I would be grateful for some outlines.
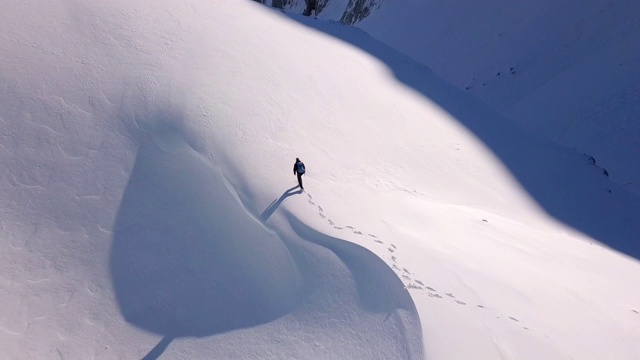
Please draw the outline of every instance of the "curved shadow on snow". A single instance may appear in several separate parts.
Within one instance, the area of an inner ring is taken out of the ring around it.
[[[386,64],[399,81],[421,93],[447,111],[488,146],[510,170],[524,188],[550,215],[612,248],[640,260],[640,243],[637,237],[640,232],[640,199],[632,193],[608,180],[601,169],[589,163],[589,157],[549,143],[543,143],[525,132],[478,100],[442,80],[425,67],[371,37],[363,31],[355,27],[311,19],[303,16],[288,13],[289,18],[311,28],[332,36],[367,52]]]
[[[187,336],[203,337],[267,324],[289,313],[294,327],[311,320],[310,331],[317,331],[315,322],[329,320],[342,331],[342,322],[359,331],[374,324],[375,342],[371,346],[393,346],[394,358],[422,358],[422,331],[417,311],[409,294],[395,274],[381,259],[362,247],[315,232],[290,216],[291,223],[300,238],[281,237],[267,228],[248,213],[219,170],[187,144],[179,130],[167,125],[160,125],[147,132],[140,144],[135,163],[117,214],[110,258],[110,270],[118,305],[125,320],[135,326],[163,336],[162,340],[142,358],[150,360],[160,358],[174,339]],[[295,193],[290,188],[264,211],[263,219],[272,214],[283,200]],[[325,292],[329,297],[314,298],[316,291]],[[331,339],[333,334],[318,333]],[[340,278],[329,276],[340,274]]]
[[[388,314],[397,309],[404,309],[418,317],[418,313],[412,298],[402,282],[394,271],[381,259],[368,249],[354,243],[329,236],[319,232],[307,226],[292,215],[288,214],[288,219],[293,229],[298,235],[306,240],[331,250],[349,269],[354,279],[360,305],[368,311]]]
[[[110,259],[110,270],[119,308],[126,321],[145,330],[167,336],[145,358],[157,358],[175,337],[206,336],[267,323],[288,313],[297,307],[302,297],[302,279],[283,240],[247,214],[229,189],[221,173],[183,141],[179,131],[168,126],[161,126],[143,140],[117,215]]]
[[[406,358],[413,359],[421,359],[423,355],[423,340],[421,323],[418,312],[411,296],[395,272],[381,259],[371,251],[359,245],[323,234],[307,226],[291,214],[287,212],[286,216],[291,227],[298,236],[307,241],[320,246],[333,252],[348,269],[355,284],[359,306],[368,312],[384,314],[385,322],[392,318],[396,322],[400,337],[405,343],[403,347],[406,352]]]
[[[260,216],[261,221],[267,221],[268,219],[275,211],[286,198],[294,195],[302,193],[302,189],[295,191],[294,190],[299,188],[299,186],[295,186],[286,190],[279,198],[274,200],[263,212]]]

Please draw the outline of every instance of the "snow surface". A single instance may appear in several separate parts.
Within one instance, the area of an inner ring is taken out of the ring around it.
[[[282,13],[250,1],[157,1],[152,5],[123,1],[26,1],[5,3],[0,14],[0,165],[0,302],[0,350],[8,359],[193,359],[197,358],[238,359],[493,359],[634,359],[640,356],[640,272],[637,238],[640,214],[638,198],[612,182],[580,154],[535,139],[516,128],[484,104],[437,78],[427,69],[353,28]],[[297,189],[291,167],[296,156],[306,162],[305,193]]]
[[[416,0],[410,1],[386,0],[381,7],[357,25],[373,36],[430,68],[449,82],[483,100],[522,127],[538,136],[594,156],[616,182],[640,194],[640,111],[640,2],[633,0],[589,0],[576,3],[569,1],[496,0],[490,2],[466,0]]]

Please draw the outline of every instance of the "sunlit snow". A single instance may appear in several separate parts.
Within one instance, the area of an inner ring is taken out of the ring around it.
[[[428,69],[355,28],[275,10],[252,1],[164,0],[150,4],[128,1],[24,1],[4,3],[0,15],[0,281],[0,350],[6,359],[530,359],[636,359],[640,353],[640,257],[640,201],[610,179],[583,154],[533,138],[474,97],[441,80]],[[305,192],[299,189],[291,168],[297,156],[306,163]]]

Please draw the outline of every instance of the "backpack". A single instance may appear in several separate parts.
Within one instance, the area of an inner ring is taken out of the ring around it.
[[[302,162],[298,162],[297,165],[297,172],[300,174],[304,174],[305,172],[305,167],[303,163]]]

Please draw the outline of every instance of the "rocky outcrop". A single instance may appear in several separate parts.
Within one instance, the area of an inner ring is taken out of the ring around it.
[[[362,20],[371,14],[371,12],[378,8],[385,0],[317,0],[316,14],[321,14],[326,7],[330,5],[334,5],[338,7],[344,6],[344,11],[340,17],[341,18],[332,19],[349,25],[354,24]],[[297,10],[306,8],[306,0],[271,0],[271,6],[283,9]]]
[[[377,9],[384,0],[349,0],[347,7],[345,11],[340,20],[342,23],[349,24],[353,24],[358,22],[370,15],[371,11]]]

